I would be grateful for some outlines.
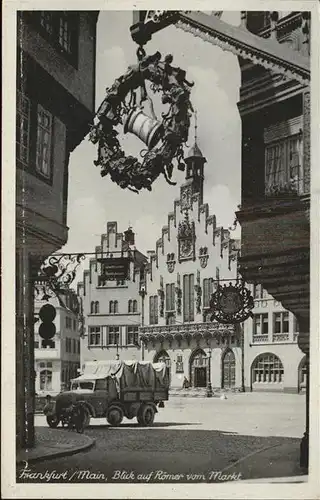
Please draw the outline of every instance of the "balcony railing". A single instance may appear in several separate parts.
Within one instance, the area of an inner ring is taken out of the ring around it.
[[[273,342],[277,342],[288,341],[289,339],[289,333],[280,333],[278,334],[273,334],[273,336],[272,338]]]
[[[257,343],[263,343],[268,342],[269,338],[268,334],[264,334],[262,335],[253,335],[252,341],[254,344]]]
[[[217,322],[211,323],[178,324],[168,325],[159,325],[155,326],[153,325],[140,327],[140,334],[144,336],[171,335],[176,336],[180,334],[182,335],[189,334],[193,336],[197,334],[205,335],[208,334],[213,336],[230,335],[235,333],[235,325],[231,324],[221,324]]]

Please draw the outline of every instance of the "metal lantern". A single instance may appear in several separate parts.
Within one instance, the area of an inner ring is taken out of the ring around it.
[[[124,133],[131,132],[144,142],[148,146],[149,150],[156,146],[156,145],[162,137],[164,132],[163,125],[158,121],[146,115],[140,108],[139,108],[130,112],[125,122],[124,127]]]

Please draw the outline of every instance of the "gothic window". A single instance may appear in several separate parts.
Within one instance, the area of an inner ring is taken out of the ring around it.
[[[194,321],[194,274],[188,275],[183,275],[183,312],[184,322],[190,322]]]
[[[95,309],[95,305],[94,301],[91,301],[90,309],[90,313],[93,314]]]
[[[97,300],[95,303],[95,311],[94,311],[96,314],[99,313],[99,303]]]
[[[273,313],[273,317],[274,325],[273,333],[288,333],[289,331],[289,314],[286,310],[286,312],[279,312]]]
[[[129,345],[136,345],[138,344],[138,340],[139,330],[138,326],[128,326],[127,329],[127,335],[126,344]]]
[[[261,314],[255,314],[253,318],[253,335],[268,335],[269,331],[269,324],[268,313],[265,313]]]
[[[257,382],[274,383],[279,383],[283,381],[284,369],[281,361],[276,355],[269,353],[265,353],[257,357],[252,366],[252,379],[253,383]]]
[[[149,299],[149,325],[158,324],[158,307],[159,309],[158,302],[158,296],[156,295],[154,296],[150,296]]]
[[[210,278],[207,278],[203,279],[203,307],[205,308],[209,308],[210,306],[210,299],[213,292],[212,279]]]
[[[166,311],[174,311],[175,309],[175,284],[173,283],[169,284],[166,284]]]
[[[110,326],[108,327],[107,338],[107,345],[119,345],[119,341],[120,329],[118,326]]]
[[[90,346],[94,346],[101,345],[101,327],[99,326],[97,327],[89,327],[88,344]]]

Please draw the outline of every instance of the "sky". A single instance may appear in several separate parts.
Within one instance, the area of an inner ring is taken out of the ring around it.
[[[159,50],[163,57],[170,52],[173,56],[173,64],[186,70],[188,80],[195,83],[191,93],[191,102],[197,111],[198,131],[198,144],[207,161],[205,168],[204,202],[209,204],[211,214],[216,214],[218,224],[227,227],[233,224],[237,207],[240,202],[241,125],[237,105],[239,99],[240,71],[236,56],[171,25],[156,34],[144,48],[148,55]],[[136,234],[136,247],[143,252],[154,249],[156,241],[161,235],[161,227],[167,223],[167,213],[173,210],[174,199],[179,198],[180,186],[184,181],[184,173],[174,170],[173,179],[178,184],[170,187],[162,176],[155,181],[151,192],[144,190],[137,194],[122,189],[107,176],[102,179],[99,168],[93,163],[97,155],[97,149],[86,137],[71,155],[69,167],[69,187],[67,224],[69,228],[69,239],[62,251],[75,252],[93,252],[100,243],[100,235],[105,232],[108,221],[118,221],[118,232],[123,232],[131,225]],[[96,85],[96,110],[104,98],[106,87],[111,86],[115,79],[124,73],[129,65],[137,63],[136,44],[132,41],[129,29],[132,23],[132,11],[100,11],[97,27]],[[124,136],[121,131],[119,138],[125,153],[136,155],[146,146],[135,136],[128,134]],[[239,26],[240,13],[224,11],[222,20]],[[194,144],[194,126],[192,121],[189,136],[188,147]]]

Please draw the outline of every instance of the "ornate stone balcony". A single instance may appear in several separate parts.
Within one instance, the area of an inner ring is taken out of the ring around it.
[[[217,322],[208,323],[192,323],[168,325],[153,325],[140,327],[140,340],[145,343],[151,342],[155,345],[156,341],[163,343],[166,339],[171,347],[173,340],[177,341],[179,346],[184,339],[189,345],[192,339],[194,339],[199,343],[203,338],[209,346],[211,339],[215,339],[219,342],[236,334],[236,329],[235,325],[229,324],[221,324]]]

